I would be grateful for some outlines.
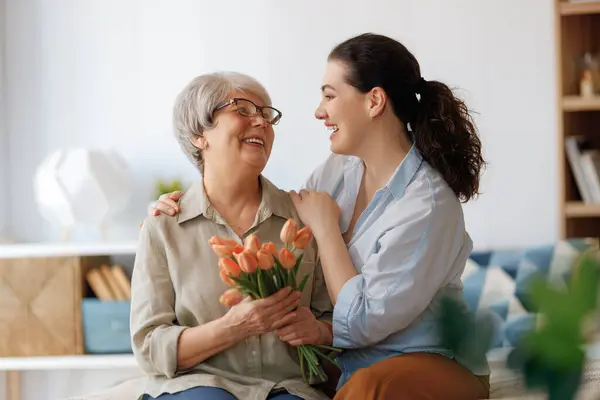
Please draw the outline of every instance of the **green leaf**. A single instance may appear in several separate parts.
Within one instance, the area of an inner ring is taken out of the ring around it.
[[[282,289],[287,285],[287,281],[286,277],[285,270],[277,258],[274,258],[275,262],[275,266],[274,268],[276,272],[278,280],[281,286],[280,289]]]
[[[258,289],[255,285],[248,281],[242,278],[230,276],[231,279],[235,282],[242,288],[252,294],[252,295],[255,299],[260,298],[259,294],[258,293]]]
[[[600,261],[592,256],[590,255],[584,255],[581,259],[578,268],[577,267],[578,274],[571,282],[571,289],[577,297],[576,305],[580,313],[585,315],[591,312],[596,308],[598,300],[598,285],[600,281]]]
[[[490,314],[483,314],[476,317],[474,313],[460,300],[449,296],[445,296],[440,299],[437,310],[438,314],[437,321],[444,347],[451,349],[457,356],[476,365],[485,363],[487,351],[490,349],[493,336],[494,328],[493,321]]]
[[[314,347],[325,350],[330,350],[328,351],[340,353],[344,350],[331,346],[325,345],[313,345]]]
[[[301,293],[302,292],[304,291],[304,288],[309,278],[310,274],[306,274],[298,287],[298,289]]]
[[[579,370],[555,371],[549,373],[548,382],[548,393],[549,395],[548,400],[572,400],[576,398],[578,389],[581,382],[581,377],[582,371],[580,368]]]
[[[296,260],[296,264],[294,265],[293,270],[294,277],[296,277],[298,271],[302,261],[304,254],[305,253],[301,253]]]
[[[515,348],[508,356],[508,367],[522,372],[528,387],[537,387],[546,390],[549,400],[574,399],[578,388],[585,358],[583,335],[581,329],[584,319],[597,308],[598,294],[598,285],[600,281],[600,262],[593,257],[583,255],[572,269],[577,273],[571,280],[568,290],[552,286],[546,279],[535,277],[528,288],[528,294],[535,307],[535,311],[539,312],[544,324],[537,329],[525,334]]]
[[[287,275],[287,284],[294,290],[296,290],[296,282],[294,274],[292,270],[290,269],[286,271],[285,271]]]
[[[306,375],[305,367],[306,361],[303,355],[302,351],[300,347],[297,347],[297,351],[300,365],[301,373],[304,381],[308,383],[309,379]]]
[[[265,287],[264,279],[262,279],[262,275],[261,271],[262,271],[259,267],[257,270],[257,274],[258,292],[262,299],[268,296],[268,293],[265,291],[267,290]]]
[[[323,382],[328,379],[321,366],[317,354],[319,354],[318,350],[314,349],[309,345],[302,345],[298,346],[301,350],[303,354],[307,361],[307,365],[308,365],[311,372],[311,376],[308,383],[313,384]],[[319,380],[312,379],[314,377],[318,378]]]
[[[263,275],[265,282],[265,284],[268,289],[269,295],[273,295],[274,294],[278,291],[275,283],[274,278],[273,269],[269,270],[263,271]]]
[[[451,297],[446,296],[440,299],[438,311],[438,324],[440,329],[443,346],[457,352],[466,340],[469,330],[473,325],[474,319],[471,313],[459,302]]]

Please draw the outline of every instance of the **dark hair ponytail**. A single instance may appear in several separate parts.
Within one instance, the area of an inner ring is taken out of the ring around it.
[[[481,143],[475,126],[464,102],[456,97],[448,86],[438,81],[426,81],[421,77],[420,66],[413,54],[402,44],[385,36],[367,33],[349,39],[336,46],[329,55],[329,59],[344,62],[348,68],[347,82],[365,94],[376,86],[382,88],[390,99],[395,115],[403,122],[410,125],[415,145],[426,161],[441,174],[447,183],[461,201],[465,202],[479,194],[480,171],[485,164],[482,154]]]

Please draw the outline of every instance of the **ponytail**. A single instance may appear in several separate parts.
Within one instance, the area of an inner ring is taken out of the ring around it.
[[[480,172],[485,163],[482,154],[482,146],[475,126],[464,102],[456,97],[448,86],[438,81],[425,81],[421,78],[417,87],[420,95],[420,99],[411,126],[416,147],[428,163],[442,175],[444,179],[460,200],[465,202],[479,194],[479,182]]]

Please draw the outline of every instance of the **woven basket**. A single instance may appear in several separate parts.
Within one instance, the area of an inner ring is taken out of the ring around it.
[[[0,357],[67,355],[75,355],[84,353],[81,316],[81,305],[86,287],[83,277],[88,269],[108,262],[108,257],[57,257],[55,258],[34,258],[0,259],[0,339]]]

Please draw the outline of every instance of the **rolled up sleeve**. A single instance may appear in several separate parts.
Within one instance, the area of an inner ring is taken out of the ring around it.
[[[446,215],[434,212],[435,208],[432,206],[422,212],[407,212],[400,223],[380,236],[374,253],[366,259],[360,274],[347,281],[340,292],[334,309],[333,320],[334,346],[342,348],[357,348],[369,346],[381,341],[390,335],[406,328],[427,308],[438,291],[448,281],[454,261],[462,246],[463,237],[458,234],[461,225],[459,215]]]
[[[185,327],[178,326],[174,310],[175,300],[175,294],[167,262],[164,245],[156,239],[158,229],[154,220],[147,220],[143,225],[140,233],[132,277],[132,290],[130,326],[133,352],[141,369],[152,375],[160,375],[171,378],[177,375],[177,350],[179,338]]]

